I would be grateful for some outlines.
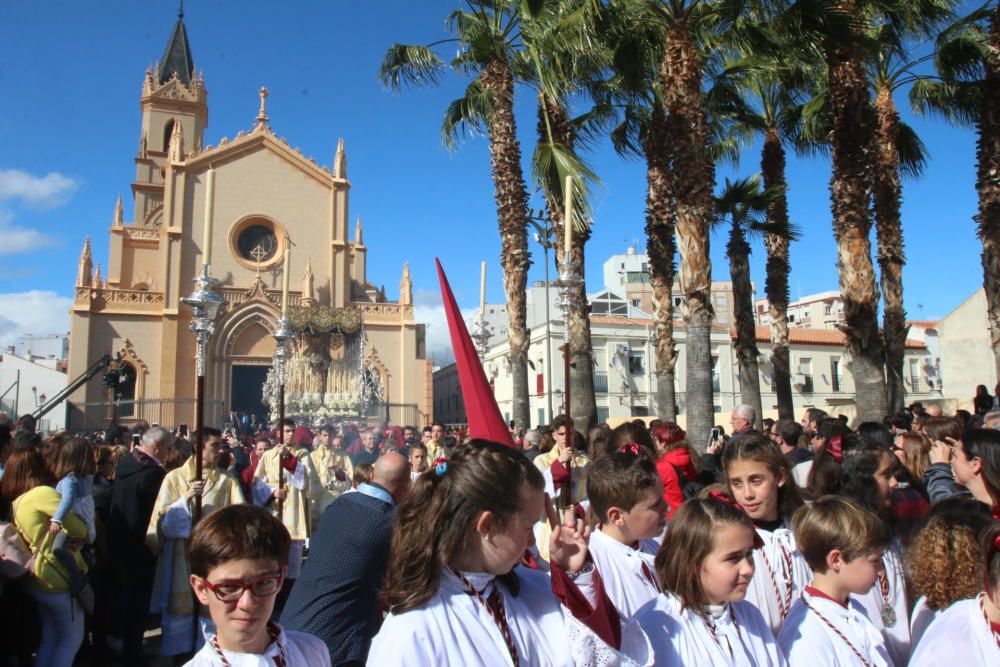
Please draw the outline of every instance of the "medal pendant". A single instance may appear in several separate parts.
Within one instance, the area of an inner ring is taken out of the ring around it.
[[[886,604],[881,607],[881,618],[885,627],[890,628],[894,627],[897,621],[897,616],[895,610],[891,605]]]

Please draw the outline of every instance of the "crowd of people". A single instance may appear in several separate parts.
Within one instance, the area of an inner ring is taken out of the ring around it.
[[[955,660],[967,666],[1000,664],[1000,410],[977,394],[976,412],[944,415],[939,406],[914,406],[886,420],[856,424],[811,407],[799,419],[762,420],[746,405],[733,410],[728,429],[718,425],[702,452],[674,422],[657,420],[595,426],[582,434],[563,416],[545,428],[510,432],[514,446],[468,438],[463,428],[324,426],[314,431],[287,419],[270,430],[238,420],[194,434],[143,423],[105,433],[38,435],[30,418],[0,423],[0,557],[0,648],[19,665],[148,665],[158,652],[167,665],[939,665]],[[200,466],[193,441],[201,435]]]

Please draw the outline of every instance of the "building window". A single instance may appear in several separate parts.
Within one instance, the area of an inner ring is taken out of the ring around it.
[[[909,359],[909,365],[910,381],[911,391],[916,392],[920,390],[920,382],[919,363],[917,359]]]
[[[594,371],[594,389],[595,393],[608,393],[608,376],[606,372]]]
[[[163,140],[163,152],[167,152],[169,149],[169,145],[170,139],[174,128],[175,122],[172,118],[166,122],[164,129]]]
[[[720,375],[718,367],[719,360],[719,356],[711,355],[712,377],[712,389],[714,393],[719,393],[721,390]]]
[[[636,405],[631,407],[631,417],[642,417],[649,416],[649,411],[648,407],[640,405]]]
[[[545,416],[545,408],[539,408],[537,412],[537,419],[536,426],[541,425],[546,423]]]
[[[796,379],[801,388],[800,391],[803,393],[812,393],[814,390],[812,372],[811,358],[801,358],[798,365],[798,370]]]
[[[673,304],[675,308],[680,308],[682,304],[682,297],[675,297],[677,296],[673,297]]]
[[[793,313],[789,313],[788,312],[787,317],[789,323],[794,323],[795,321],[795,314]]]
[[[828,316],[832,315],[832,305],[828,304],[824,306],[824,313],[827,317]]]
[[[640,375],[645,372],[644,357],[644,352],[640,351],[629,351],[628,362],[629,373],[632,375]]]
[[[641,299],[631,299],[630,302],[632,307],[637,308],[641,308]]]
[[[841,392],[842,378],[840,368],[840,360],[837,358],[831,358],[831,376],[832,392]]]
[[[609,407],[597,406],[597,423],[606,423],[609,418]]]

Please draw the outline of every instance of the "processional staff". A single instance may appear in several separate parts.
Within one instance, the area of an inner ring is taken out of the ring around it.
[[[279,448],[286,447],[284,426],[285,414],[285,391],[287,379],[287,363],[290,352],[288,345],[294,335],[287,317],[289,285],[291,244],[286,236],[283,264],[281,315],[277,322],[273,336],[276,342],[274,357],[274,372],[278,385],[278,412]],[[285,487],[283,466],[285,458],[283,454],[279,453],[278,462],[278,492],[283,492]],[[279,519],[283,517],[284,503],[280,493],[278,499],[277,509]]]
[[[580,280],[576,271],[576,263],[572,260],[573,222],[573,176],[566,176],[564,191],[564,237],[563,260],[560,264],[558,286],[560,293],[560,306],[563,311],[564,337],[563,353],[564,359],[564,411],[566,419],[566,446],[570,452],[570,458],[565,465],[570,479],[560,488],[560,505],[564,511],[573,506],[572,487],[572,462],[575,428],[571,413],[571,360],[569,319],[575,302],[579,299],[576,290]]]

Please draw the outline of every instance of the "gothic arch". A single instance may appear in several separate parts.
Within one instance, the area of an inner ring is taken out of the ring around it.
[[[162,224],[163,204],[161,203],[153,207],[146,215],[143,221],[143,226],[148,227],[160,227]]]
[[[135,350],[131,341],[126,338],[123,343],[121,348],[117,351],[121,361],[131,366],[135,373],[135,385],[134,400],[141,400],[145,398],[145,380],[149,373],[148,365],[139,357]]]
[[[368,367],[375,371],[378,375],[382,390],[382,398],[385,403],[390,402],[390,383],[391,373],[381,360],[375,347],[369,347],[363,363],[363,367]]]
[[[241,305],[225,316],[218,326],[212,342],[210,353],[210,378],[208,393],[224,401],[228,407],[231,394],[231,369],[234,362],[251,365],[270,365],[270,358],[256,357],[234,358],[232,354],[241,335],[253,327],[261,327],[269,334],[273,332],[278,314],[277,310],[270,304],[258,299]]]

